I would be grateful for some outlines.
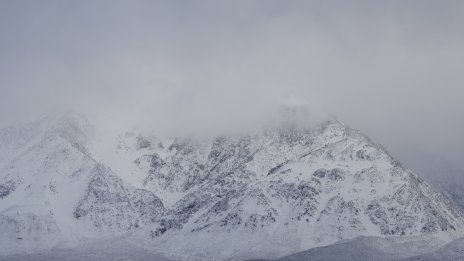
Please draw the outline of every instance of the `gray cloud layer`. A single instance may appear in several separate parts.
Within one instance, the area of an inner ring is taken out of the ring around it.
[[[414,167],[420,168],[423,160],[417,152],[443,157],[463,169],[464,127],[464,79],[462,71],[464,67],[464,1],[162,1],[20,1],[0,1],[0,127],[32,118],[45,111],[67,107],[75,107],[93,117],[106,120],[114,125],[146,121],[154,125],[221,124],[239,119],[253,120],[263,117],[271,104],[288,94],[298,95],[316,107],[336,115],[349,124],[365,132]]]

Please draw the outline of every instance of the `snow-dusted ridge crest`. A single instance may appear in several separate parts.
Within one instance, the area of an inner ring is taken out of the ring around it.
[[[176,259],[217,260],[232,259],[275,258],[361,236],[385,237],[403,239],[431,235],[443,244],[462,234],[464,230],[464,214],[449,198],[434,190],[418,176],[391,157],[383,147],[374,143],[362,133],[347,126],[340,121],[332,119],[306,125],[304,111],[290,110],[292,117],[281,125],[238,135],[226,135],[205,139],[175,137],[170,139],[133,131],[105,141],[105,147],[95,137],[95,127],[80,114],[68,113],[52,120],[48,118],[32,123],[0,130],[0,232],[0,253],[9,254],[72,245],[83,239],[122,236],[138,245]]]

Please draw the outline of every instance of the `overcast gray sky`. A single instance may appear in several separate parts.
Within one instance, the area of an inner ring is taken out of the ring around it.
[[[464,170],[464,88],[464,1],[246,1],[25,1],[0,1],[0,127],[31,119],[47,111],[71,107],[84,111],[87,115],[117,123],[149,121],[156,125],[174,125],[180,122],[223,123],[224,119],[257,118],[264,115],[270,104],[289,94],[299,96],[313,106],[336,115],[343,121],[367,134],[386,147],[398,158],[419,170],[426,154],[441,158]]]

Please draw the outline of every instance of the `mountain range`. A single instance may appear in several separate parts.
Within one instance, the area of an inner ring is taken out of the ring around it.
[[[327,257],[324,251],[328,246],[343,253],[354,246],[375,244],[380,256],[388,260],[424,255],[464,235],[464,212],[451,198],[434,188],[391,156],[385,149],[360,132],[333,118],[310,124],[301,124],[305,117],[289,117],[300,111],[285,110],[285,120],[280,125],[266,127],[245,133],[200,137],[191,136],[163,137],[150,133],[131,130],[113,137],[98,138],[98,128],[79,113],[71,112],[58,116],[45,117],[33,122],[0,130],[0,255],[15,261],[19,256],[80,247],[85,242],[102,241],[127,243],[174,260],[236,260],[281,258],[308,251]],[[410,246],[399,254],[390,249],[400,245]]]

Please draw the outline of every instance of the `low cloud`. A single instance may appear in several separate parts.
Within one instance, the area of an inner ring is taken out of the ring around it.
[[[122,128],[139,124],[155,129],[176,130],[227,128],[246,126],[274,116],[271,108],[290,95],[297,96],[318,110],[334,115],[386,146],[393,154],[414,167],[420,166],[422,160],[414,157],[414,150],[438,155],[463,168],[464,124],[460,115],[464,110],[464,79],[461,71],[464,64],[463,3],[459,1],[391,1],[385,2],[359,1],[310,1],[240,1],[236,2],[196,1],[191,3],[127,1],[42,1],[38,2],[4,1],[0,6],[0,125],[4,126],[34,118],[42,113],[71,107],[84,112],[88,117],[113,128]]]

